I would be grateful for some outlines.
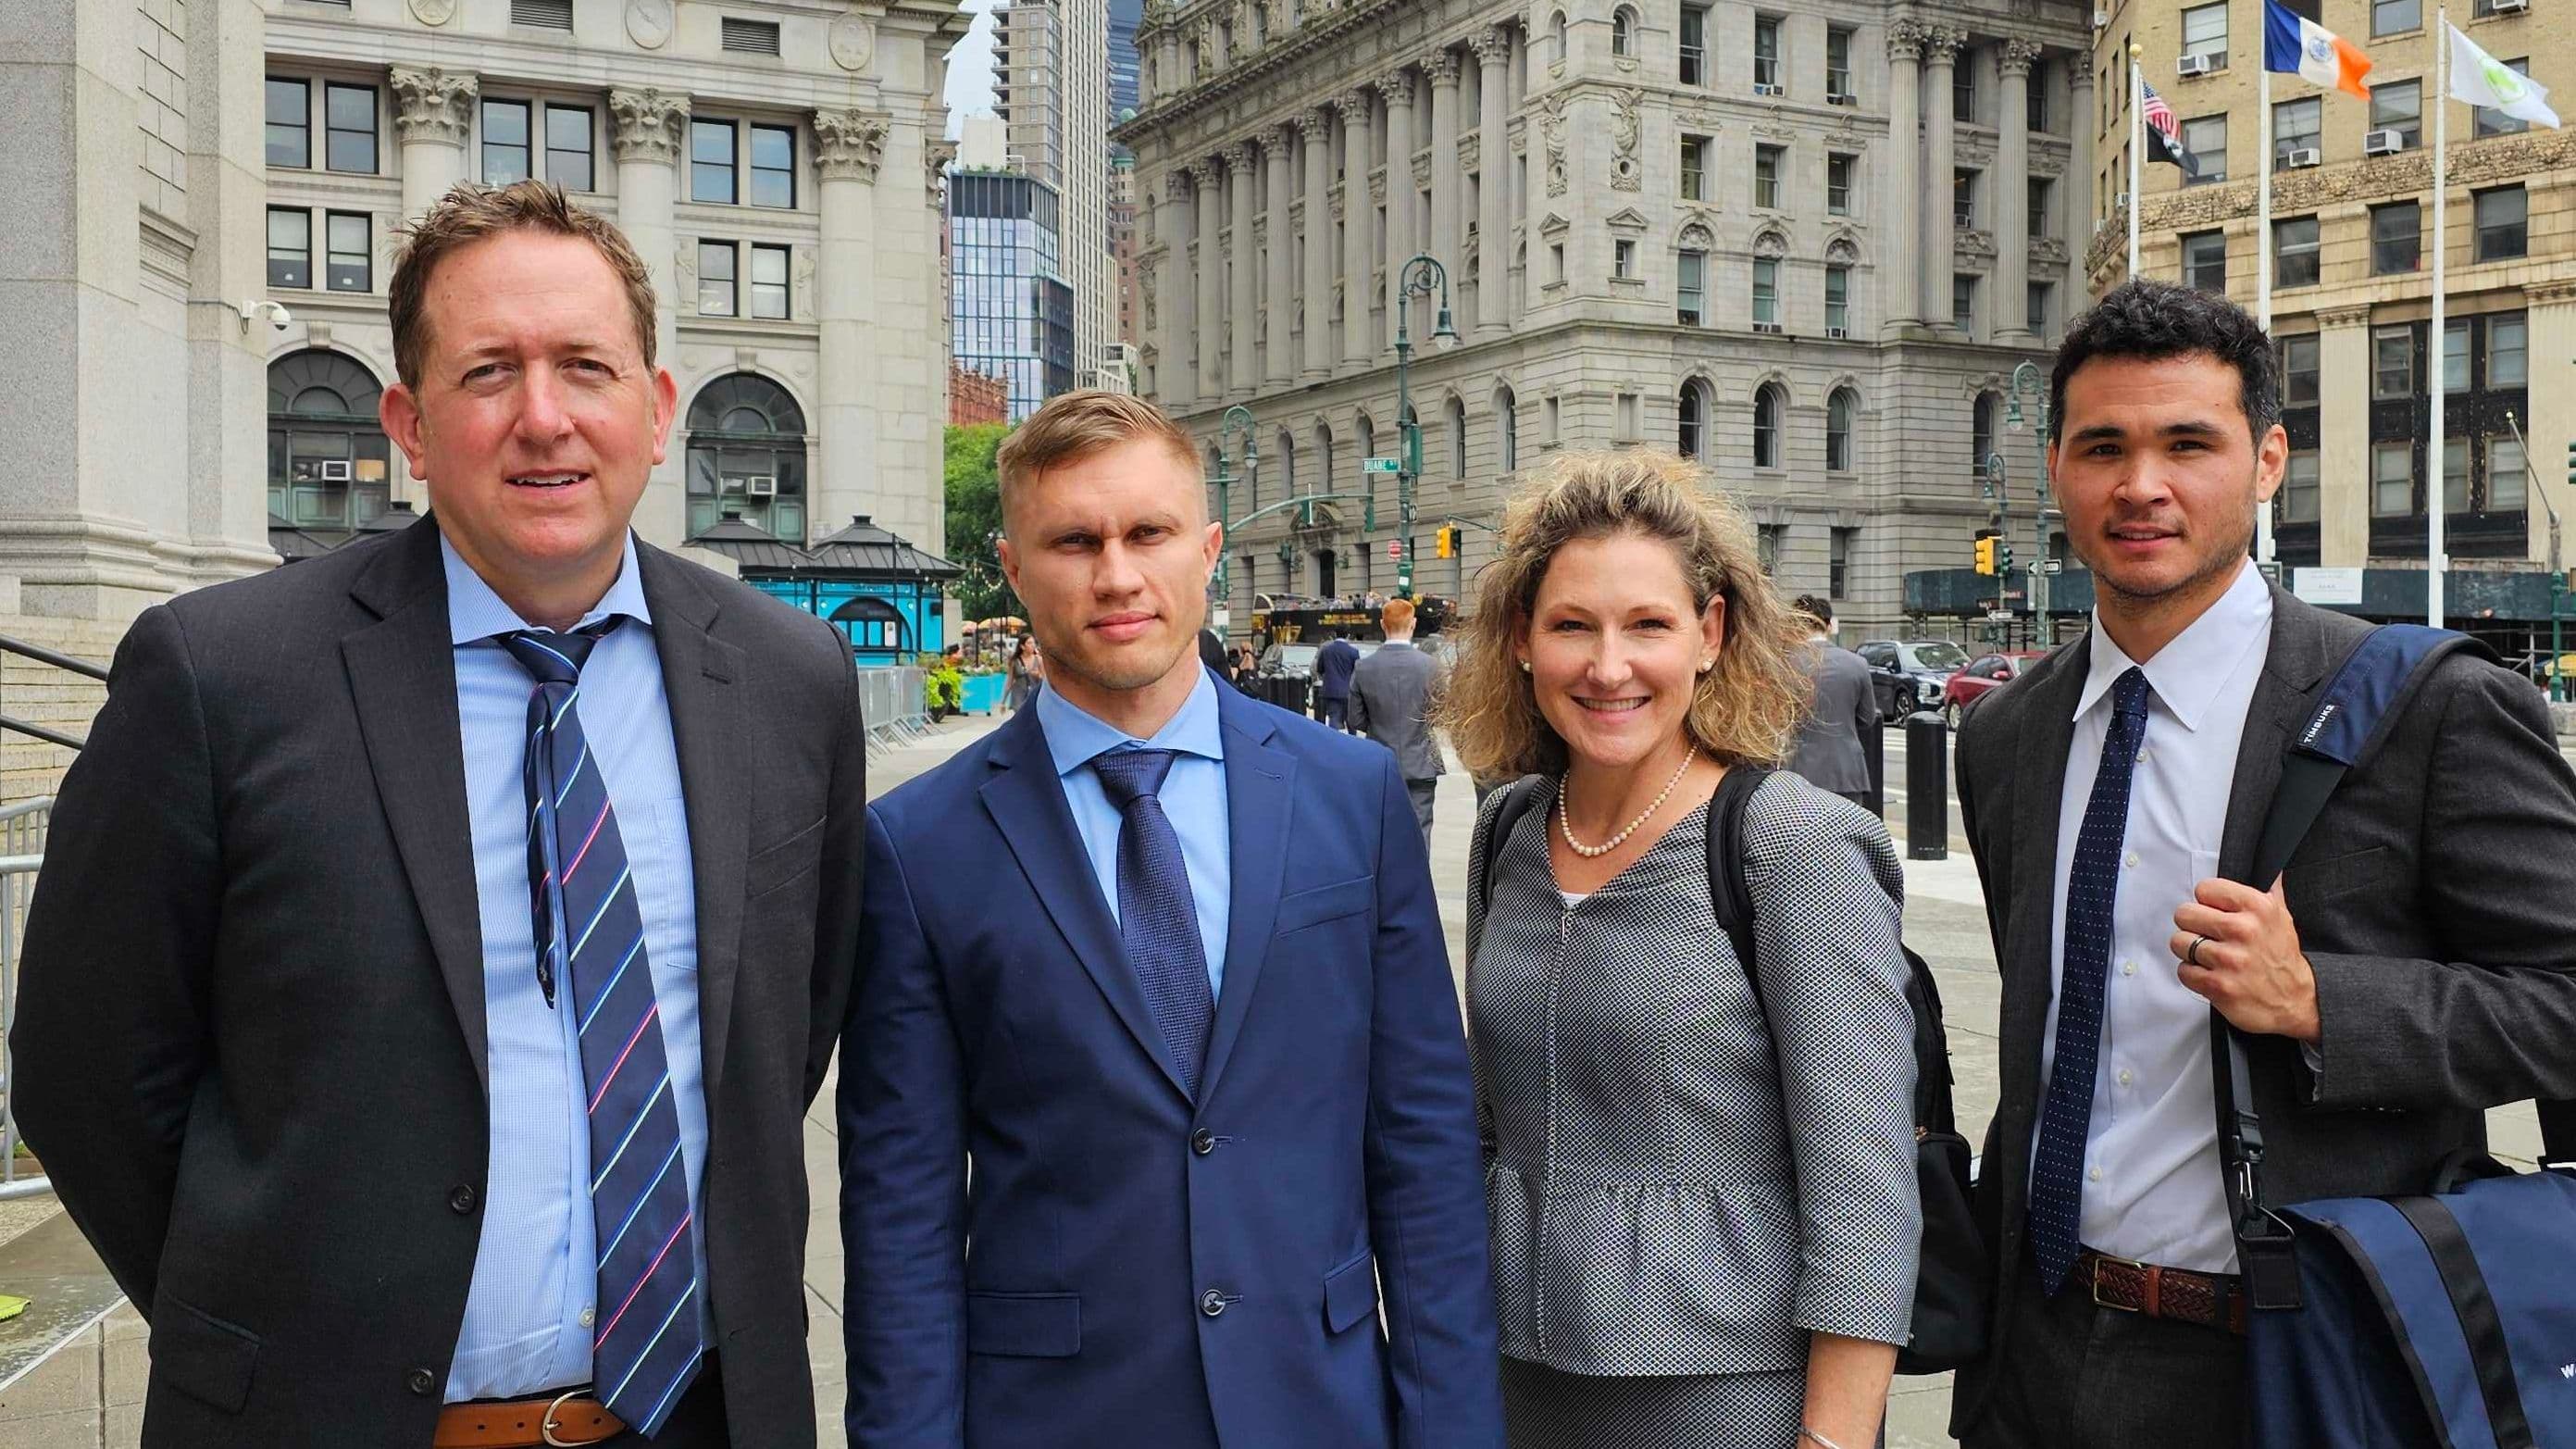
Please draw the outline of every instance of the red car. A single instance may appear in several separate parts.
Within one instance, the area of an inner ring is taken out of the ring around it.
[[[2047,656],[2045,651],[2010,651],[1979,656],[1953,674],[1944,687],[1944,700],[1954,708],[1963,710],[1979,698],[2018,677],[2033,665]]]

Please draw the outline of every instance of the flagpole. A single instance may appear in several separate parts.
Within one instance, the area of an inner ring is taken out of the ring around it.
[[[2142,69],[2137,58],[2143,47],[2132,41],[2128,58],[2129,76],[2130,145],[2128,149],[2127,280],[2137,280],[2140,275],[2140,217],[2143,201],[2141,190],[2144,141]]]
[[[2271,71],[2267,62],[2259,71],[2258,111],[2260,118],[2260,142],[2257,155],[2258,174],[2257,255],[2258,324],[2269,339],[2273,322],[2273,269],[2270,209],[2272,202],[2272,106]],[[2255,545],[2257,564],[2268,572],[2275,567],[2274,505],[2267,501],[2257,508]]]
[[[2437,77],[2436,138],[2432,169],[2433,243],[2429,353],[2431,370],[2427,470],[2430,481],[2427,505],[2427,619],[2431,627],[2442,628],[2445,620],[2445,533],[2447,494],[2444,448],[2444,417],[2447,352],[2445,291],[2446,275],[2446,203],[2447,121],[2450,98],[2450,32],[2446,5],[2437,7],[2436,48]]]

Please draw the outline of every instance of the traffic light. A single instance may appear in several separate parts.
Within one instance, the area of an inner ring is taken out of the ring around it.
[[[1998,572],[1997,561],[1998,538],[1989,534],[1975,540],[1975,570],[1979,575],[1992,576]]]
[[[1435,531],[1435,552],[1437,557],[1445,559],[1455,556],[1457,539],[1455,526],[1444,525]]]
[[[2011,544],[2008,538],[1998,536],[1994,541],[1995,547],[1995,573],[2001,576],[2009,577],[2013,568],[2013,560]]]

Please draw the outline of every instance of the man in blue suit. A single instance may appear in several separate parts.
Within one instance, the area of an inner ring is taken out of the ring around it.
[[[1049,688],[1030,710],[871,809],[860,983],[845,1031],[839,1087],[852,1448],[1499,1449],[1503,1434],[1471,1078],[1421,833],[1389,753],[1219,686],[1192,648],[1220,544],[1192,441],[1158,410],[1135,398],[1082,391],[1055,400],[1019,428],[1000,454],[1005,568],[1049,660]]]
[[[1337,631],[1328,631],[1314,661],[1321,721],[1330,728],[1348,731],[1348,712],[1354,674],[1361,659],[1360,651]]]

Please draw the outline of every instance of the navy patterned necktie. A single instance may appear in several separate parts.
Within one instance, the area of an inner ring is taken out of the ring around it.
[[[2141,668],[2132,666],[2113,685],[2113,713],[2078,838],[2069,877],[2052,1072],[2044,1100],[2030,1188],[2030,1240],[2042,1287],[2052,1295],[2064,1283],[2078,1254],[2085,1161],[2102,1030],[2106,982],[2114,932],[2114,911],[2135,766],[2147,719],[2149,683]]]
[[[1171,1052],[1184,1089],[1195,1099],[1213,1013],[1213,1000],[1195,903],[1179,839],[1157,795],[1176,758],[1173,750],[1119,749],[1095,757],[1091,764],[1112,806],[1123,816],[1117,851],[1117,890],[1121,934],[1150,1011]]]
[[[580,672],[596,643],[622,621],[616,616],[574,633],[523,631],[500,636],[500,642],[532,678],[524,774],[530,813],[530,869],[539,979],[549,1005],[556,1005],[559,980],[575,1010],[588,1113],[597,1293],[592,1321],[594,1389],[612,1413],[647,1438],[657,1432],[696,1372],[703,1354],[694,1253],[688,1238],[692,1207],[636,888],[599,764],[589,750],[578,712]]]

